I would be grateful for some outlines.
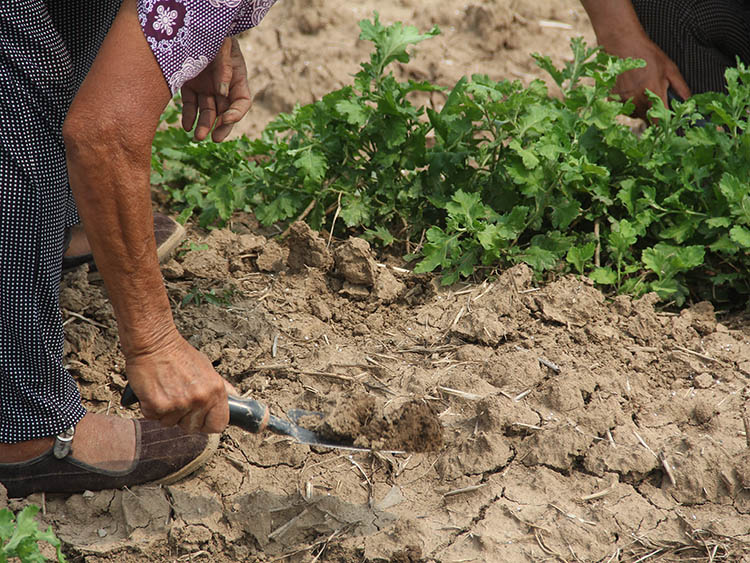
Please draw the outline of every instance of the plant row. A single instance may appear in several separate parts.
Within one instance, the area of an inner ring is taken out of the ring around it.
[[[375,44],[369,61],[363,62],[352,84],[276,118],[256,141],[244,138],[220,145],[190,142],[188,134],[172,127],[156,134],[153,182],[165,188],[186,218],[197,213],[202,227],[222,224],[237,210],[252,211],[264,225],[304,218],[315,228],[363,236],[386,247],[410,250],[418,272],[440,271],[446,284],[525,261],[541,276],[571,271],[586,275],[605,288],[637,295],[652,291],[680,306],[688,298],[737,303],[749,293],[750,197],[747,182],[750,175],[750,138],[747,122],[750,99],[750,72],[742,63],[727,71],[727,93],[701,94],[667,108],[655,95],[646,132],[636,133],[619,117],[632,113],[633,105],[610,96],[617,75],[642,65],[642,61],[619,60],[574,38],[571,62],[557,69],[548,57],[533,55],[562,93],[553,97],[544,82],[495,81],[480,75],[460,80],[450,91],[426,82],[398,81],[388,69],[393,62],[409,62],[408,48],[439,33],[437,28],[423,34],[410,25],[383,26],[376,16],[360,23],[362,38]],[[439,110],[414,102],[423,91],[445,99]]]

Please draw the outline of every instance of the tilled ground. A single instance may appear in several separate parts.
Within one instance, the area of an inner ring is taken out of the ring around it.
[[[678,314],[658,311],[653,297],[607,299],[586,281],[569,276],[540,287],[524,265],[509,269],[492,282],[441,289],[435,280],[376,260],[364,241],[357,239],[332,243],[300,223],[282,243],[257,235],[239,220],[231,230],[216,230],[206,237],[192,231],[190,240],[207,244],[180,253],[164,270],[179,327],[241,391],[269,404],[275,415],[296,407],[329,414],[332,428],[351,438],[373,421],[386,421],[407,437],[422,436],[423,442],[389,442],[389,449],[428,450],[401,454],[340,451],[304,446],[275,435],[254,435],[233,427],[223,435],[219,452],[205,468],[177,485],[59,497],[34,495],[24,502],[44,503],[47,517],[76,559],[92,562],[117,561],[616,561],[655,560],[742,561],[750,535],[750,456],[743,424],[743,395],[750,373],[750,344],[745,320],[719,322],[710,304],[700,303]],[[117,406],[124,381],[113,318],[100,282],[90,282],[84,269],[67,278],[60,294],[68,331],[67,358],[91,408],[135,415]],[[198,300],[212,291],[227,302],[179,305],[188,294]],[[398,418],[413,405],[421,406],[412,417]]]

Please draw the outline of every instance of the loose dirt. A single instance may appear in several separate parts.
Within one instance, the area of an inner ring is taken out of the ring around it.
[[[412,401],[407,403],[395,413],[387,417],[377,414],[384,410],[371,394],[358,394],[352,397],[340,397],[335,407],[319,421],[299,422],[303,427],[307,427],[325,437],[344,443],[351,443],[355,446],[380,450],[414,452],[437,451],[442,444],[442,425],[439,419],[425,402]]]
[[[750,561],[750,456],[743,418],[750,375],[750,324],[747,319],[715,312],[709,303],[697,303],[679,312],[661,311],[654,296],[606,298],[586,280],[568,276],[538,284],[527,267],[516,266],[483,283],[442,288],[435,278],[412,274],[396,259],[377,256],[364,240],[339,241],[296,224],[282,241],[259,228],[250,216],[237,216],[226,229],[206,233],[190,229],[189,242],[163,270],[179,328],[240,391],[268,404],[276,416],[298,407],[327,414],[318,427],[370,447],[409,450],[404,454],[339,451],[305,446],[272,434],[253,435],[231,426],[223,435],[218,453],[203,469],[176,485],[12,500],[13,509],[31,501],[45,508],[45,519],[65,542],[72,560],[93,563],[132,561],[370,562],[567,561]],[[539,50],[563,61],[571,35],[593,36],[582,12],[574,0],[510,1],[470,3],[403,0],[377,4],[383,21],[403,20],[425,29],[436,23],[445,31],[439,39],[421,44],[412,63],[397,69],[398,75],[451,85],[462,75],[477,72],[527,81],[539,75],[527,53]],[[261,27],[243,39],[258,100],[245,130],[255,133],[273,113],[313,99],[347,82],[370,47],[357,39],[356,21],[369,16],[373,5],[362,1],[282,0]],[[66,360],[90,409],[136,417],[137,411],[118,407],[125,378],[113,315],[100,282],[90,280],[84,268],[65,278],[60,295],[66,327]],[[204,302],[211,291],[222,303]]]

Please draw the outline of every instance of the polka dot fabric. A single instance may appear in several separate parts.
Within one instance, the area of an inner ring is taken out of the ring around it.
[[[85,414],[76,384],[62,365],[63,336],[58,297],[64,229],[78,220],[68,182],[61,128],[68,108],[119,6],[119,1],[83,0],[74,2],[31,0],[15,0],[0,3],[0,140],[0,442],[11,443],[57,434],[74,424]]]
[[[63,366],[63,333],[58,297],[65,228],[79,222],[68,181],[62,132],[63,120],[120,6],[122,0],[14,0],[0,3],[0,144],[0,443],[11,443],[55,435],[77,423],[85,414],[77,386]],[[138,0],[138,13],[143,31],[173,92],[198,73],[214,58],[225,38],[258,24],[276,0]]]
[[[199,74],[216,55],[224,39],[258,25],[277,0],[138,0],[139,19],[145,36],[159,64],[173,94],[177,92],[183,84]]]
[[[649,36],[677,65],[693,93],[725,90],[724,71],[735,64],[737,56],[746,64],[750,64],[750,0],[632,0],[633,5],[644,28]]]

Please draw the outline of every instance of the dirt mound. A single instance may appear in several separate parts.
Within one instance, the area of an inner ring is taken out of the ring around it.
[[[426,452],[439,450],[442,443],[442,427],[440,421],[425,402],[409,401],[388,416],[377,414],[383,410],[374,396],[364,394],[358,394],[352,397],[340,397],[335,406],[319,422],[312,421],[308,427],[323,436],[359,447],[383,450],[413,452]]]

